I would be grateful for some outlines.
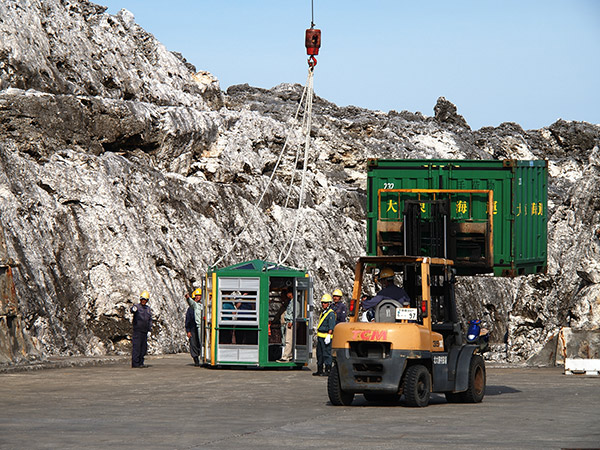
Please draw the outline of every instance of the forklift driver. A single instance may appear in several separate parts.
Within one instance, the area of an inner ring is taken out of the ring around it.
[[[374,309],[383,299],[391,299],[399,301],[401,304],[410,303],[410,298],[403,288],[395,285],[395,273],[390,267],[384,267],[379,274],[379,279],[383,287],[375,296],[367,299],[362,302],[362,306],[365,311],[367,311],[367,317],[372,320]]]

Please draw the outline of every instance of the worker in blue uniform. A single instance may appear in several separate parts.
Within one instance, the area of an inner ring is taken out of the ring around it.
[[[140,302],[129,309],[133,314],[132,352],[132,368],[143,368],[147,367],[144,363],[144,358],[147,353],[147,339],[152,327],[152,313],[151,308],[147,304],[149,300],[149,292],[145,290],[140,295]]]
[[[199,357],[201,353],[201,349],[199,337],[199,328],[196,319],[196,309],[198,309],[198,313],[201,318],[201,299],[202,293],[201,289],[196,289],[193,293],[193,301],[196,307],[190,305],[186,313],[185,326],[186,332],[189,342],[190,353],[196,367],[200,366]]]
[[[343,295],[341,289],[337,289],[333,291],[332,296],[333,302],[331,306],[335,313],[336,317],[336,324],[346,322],[347,316],[347,306],[345,302],[341,300]]]
[[[332,360],[332,342],[331,342],[336,321],[335,313],[331,307],[332,299],[331,295],[326,293],[322,296],[321,301],[323,312],[321,313],[317,327],[317,371],[313,373],[313,376],[328,376],[331,370]]]
[[[383,287],[375,296],[367,299],[362,302],[362,306],[365,311],[376,307],[383,299],[393,299],[398,301],[402,304],[406,302],[410,302],[410,298],[403,288],[395,285],[395,274],[392,268],[387,267],[382,269],[379,275],[379,280]]]

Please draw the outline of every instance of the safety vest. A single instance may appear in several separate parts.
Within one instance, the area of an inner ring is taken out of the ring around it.
[[[333,310],[329,308],[328,309],[328,310],[324,312],[321,316],[317,326],[317,330],[318,330],[324,321],[328,316],[331,313],[335,314]],[[327,332],[319,332],[317,331],[317,337],[324,338],[328,336],[330,334]],[[334,334],[330,335],[333,336],[333,335]]]

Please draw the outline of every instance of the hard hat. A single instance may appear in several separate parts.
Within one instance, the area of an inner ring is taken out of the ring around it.
[[[396,276],[395,275],[394,271],[390,268],[388,267],[386,267],[382,269],[379,274],[379,279],[383,279],[388,278]]]
[[[339,289],[337,289],[333,291],[332,295],[333,297],[337,296],[342,297],[343,295],[342,291]]]
[[[145,290],[140,294],[140,299],[144,299],[148,300],[149,298],[149,292]]]
[[[331,303],[332,301],[332,297],[331,295],[326,293],[322,296],[321,301],[323,303]]]
[[[199,288],[195,290],[192,295],[193,297],[198,296],[202,296],[202,290]]]

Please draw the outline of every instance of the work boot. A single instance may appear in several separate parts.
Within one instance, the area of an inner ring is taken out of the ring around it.
[[[323,373],[323,367],[322,365],[318,365],[317,367],[317,371],[312,374],[314,376],[321,376]]]
[[[331,371],[331,365],[326,365],[325,367],[325,371],[320,375],[322,376],[329,376],[329,375]]]
[[[193,357],[194,365],[195,366],[197,367],[200,366],[199,359],[198,357]]]

